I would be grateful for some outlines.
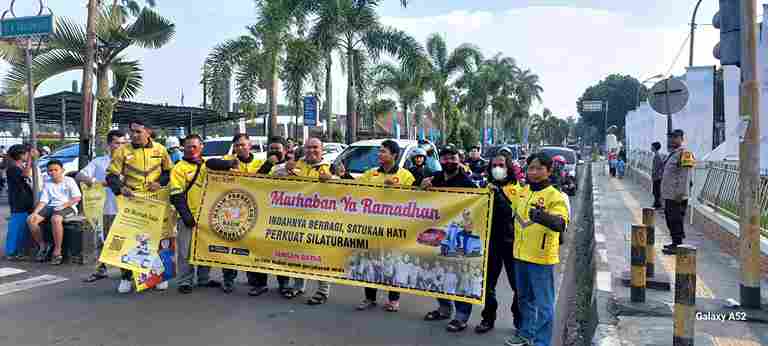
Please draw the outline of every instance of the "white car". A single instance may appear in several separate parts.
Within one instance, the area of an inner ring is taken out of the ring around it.
[[[61,147],[52,153],[48,155],[41,157],[36,161],[38,169],[41,184],[48,179],[47,168],[46,164],[52,160],[59,160],[63,165],[64,174],[66,174],[78,171],[79,157],[79,143],[71,143],[73,144],[68,144]]]
[[[378,153],[380,146],[386,139],[375,139],[356,142],[347,147],[332,163],[342,162],[348,171],[353,177],[357,178],[369,169],[379,166]],[[395,140],[400,147],[401,153],[396,162],[398,167],[407,169],[410,165],[409,160],[412,155],[413,150],[420,146],[419,141],[413,140]],[[439,169],[439,158],[437,148],[431,142],[426,142],[421,146],[426,146],[432,149],[432,156],[427,160],[432,160],[433,164]]]
[[[332,162],[349,146],[339,143],[324,143],[323,145],[324,151],[323,158],[325,161]]]
[[[203,159],[219,158],[232,153],[232,137],[221,138],[212,138],[204,140],[204,147],[202,153]],[[266,137],[254,137],[250,137],[252,146],[251,152],[253,153],[255,159],[260,160],[265,160],[267,155],[267,142]]]

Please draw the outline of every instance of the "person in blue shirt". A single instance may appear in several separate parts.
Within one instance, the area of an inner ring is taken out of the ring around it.
[[[179,139],[177,137],[171,136],[166,139],[166,147],[168,151],[170,158],[173,164],[175,164],[183,158],[183,153],[180,148],[181,147]]]

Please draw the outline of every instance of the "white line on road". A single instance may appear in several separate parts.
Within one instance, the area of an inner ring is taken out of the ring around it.
[[[25,290],[36,287],[42,286],[49,285],[65,281],[68,279],[62,277],[51,275],[42,275],[40,276],[34,277],[27,279],[8,283],[0,285],[0,296],[8,294]]]
[[[0,268],[0,278],[3,277],[9,276],[26,272],[26,271],[21,269],[13,268],[5,267],[7,268]]]

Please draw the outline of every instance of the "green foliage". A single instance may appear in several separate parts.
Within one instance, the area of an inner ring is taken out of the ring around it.
[[[579,105],[586,100],[602,100],[608,102],[607,123],[609,127],[615,125],[620,128],[623,128],[625,124],[625,117],[628,111],[635,109],[638,101],[638,90],[640,90],[640,99],[644,100],[647,93],[647,89],[639,83],[637,79],[628,75],[612,74],[605,79],[587,88],[577,102],[580,116],[584,121],[585,125],[593,127],[597,129],[599,138],[594,139],[601,143],[605,140],[601,138],[605,132],[605,116],[603,112],[584,112]]]

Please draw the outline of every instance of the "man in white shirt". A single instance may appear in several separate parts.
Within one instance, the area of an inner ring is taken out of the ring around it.
[[[27,221],[32,236],[38,246],[38,252],[36,258],[41,263],[47,258],[48,254],[52,249],[51,265],[60,265],[63,261],[62,253],[63,225],[64,218],[77,213],[76,206],[81,201],[81,193],[74,179],[65,176],[62,163],[57,160],[52,160],[47,163],[47,171],[51,179],[44,183],[39,201]],[[47,220],[51,223],[54,245],[46,244],[41,231],[40,224]]]
[[[105,155],[97,157],[92,161],[77,174],[75,180],[88,186],[97,185],[103,186],[106,192],[106,197],[104,205],[103,228],[103,234],[102,245],[107,236],[117,214],[117,204],[115,195],[109,187],[106,181],[107,170],[111,162],[111,153],[123,145],[127,144],[128,140],[125,132],[120,130],[112,130],[107,135],[107,151]],[[100,262],[95,272],[82,281],[89,282],[94,282],[107,277],[107,267]]]

